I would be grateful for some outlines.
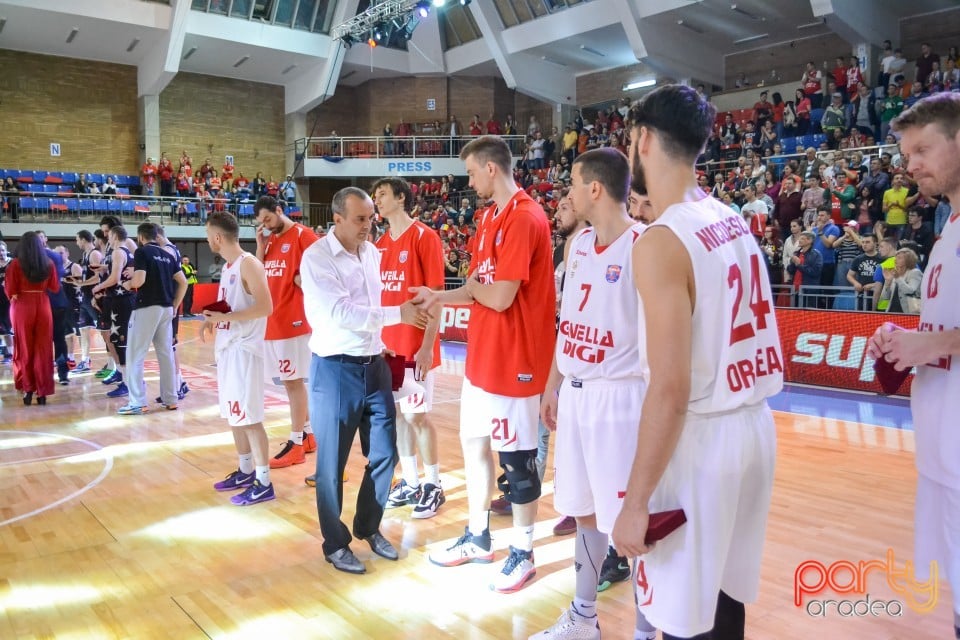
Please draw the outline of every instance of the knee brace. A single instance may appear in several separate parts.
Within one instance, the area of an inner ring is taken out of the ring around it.
[[[536,449],[529,450],[506,452],[502,451],[498,453],[500,465],[505,472],[497,478],[498,488],[509,502],[515,504],[528,504],[541,496],[541,484],[536,465]]]

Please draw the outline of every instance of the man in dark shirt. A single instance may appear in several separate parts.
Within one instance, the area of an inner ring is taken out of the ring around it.
[[[873,303],[874,275],[881,259],[878,253],[874,236],[866,235],[861,238],[861,246],[863,254],[854,259],[846,275],[847,282],[855,288],[857,299],[857,310],[869,311],[873,309]]]
[[[799,190],[799,179],[795,176],[791,175],[784,178],[783,185],[776,203],[775,216],[781,229],[781,235],[784,239],[790,235],[790,221],[801,217],[801,194]]]
[[[152,341],[159,365],[161,397],[164,408],[171,410],[177,408],[176,370],[173,353],[173,333],[172,324],[174,309],[178,308],[187,290],[187,283],[178,260],[158,244],[160,235],[157,225],[143,222],[138,228],[138,239],[141,245],[133,255],[134,276],[122,285],[128,289],[137,289],[135,308],[131,317],[127,346],[129,403],[117,411],[121,415],[140,415],[148,412],[143,371],[145,358]]]
[[[926,267],[927,259],[932,248],[935,240],[933,231],[928,223],[923,222],[921,211],[916,208],[911,208],[908,212],[907,221],[907,225],[904,229],[900,239],[915,242],[919,247],[920,268],[922,270]]]
[[[73,332],[70,320],[72,306],[62,286],[57,293],[46,292],[50,301],[53,320],[53,333],[54,353],[58,378],[61,385],[69,384],[68,373],[68,357],[65,335]],[[48,247],[46,233],[37,229],[36,234],[41,240],[47,255],[53,263],[58,279],[61,283],[65,273],[61,255]]]

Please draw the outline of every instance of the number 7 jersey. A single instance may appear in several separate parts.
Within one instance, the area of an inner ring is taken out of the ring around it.
[[[691,363],[691,387],[688,410],[692,413],[707,414],[732,411],[742,407],[758,404],[781,390],[783,385],[783,358],[769,279],[761,252],[747,224],[740,215],[709,196],[699,201],[671,205],[650,228],[661,226],[669,228],[685,247],[692,264],[695,288],[695,303],[692,320]],[[644,325],[640,322],[641,344],[645,344]]]
[[[628,228],[609,246],[597,247],[595,229],[588,227],[569,240],[571,244],[567,257],[556,350],[557,368],[562,375],[580,380],[640,378],[648,378],[641,362],[636,326],[643,321],[639,296],[633,282],[632,248],[646,226],[639,223]]]

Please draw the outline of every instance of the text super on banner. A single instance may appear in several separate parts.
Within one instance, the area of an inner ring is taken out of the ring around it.
[[[823,311],[787,308],[777,308],[776,312],[784,359],[786,382],[870,392],[880,392],[873,367],[873,359],[867,355],[867,341],[879,325],[885,322],[891,322],[909,329],[917,329],[919,317],[913,315]],[[441,340],[466,342],[471,307],[450,306],[443,309],[440,326]],[[913,377],[911,374],[898,391],[898,395],[909,395]]]

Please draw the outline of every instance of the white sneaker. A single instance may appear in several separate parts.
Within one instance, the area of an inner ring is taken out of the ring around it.
[[[453,545],[444,550],[436,551],[429,554],[429,560],[436,565],[450,567],[472,562],[489,563],[493,561],[494,554],[492,550],[490,537],[487,528],[479,537],[471,534],[468,527],[465,527],[465,534],[458,539]]]
[[[574,613],[572,607],[563,611],[555,623],[548,629],[530,636],[528,640],[600,640],[601,632],[595,616],[591,618],[585,618]]]
[[[522,551],[510,545],[510,554],[506,560],[502,569],[495,577],[490,585],[491,589],[501,593],[513,593],[524,587],[536,574],[533,555],[533,551]]]
[[[441,486],[427,483],[423,485],[419,500],[412,512],[411,517],[417,519],[426,519],[435,516],[440,506],[445,503],[445,496]]]

